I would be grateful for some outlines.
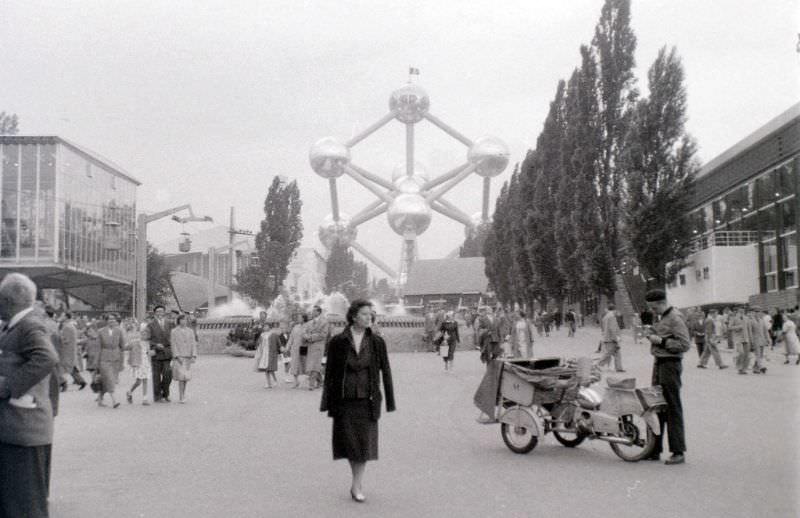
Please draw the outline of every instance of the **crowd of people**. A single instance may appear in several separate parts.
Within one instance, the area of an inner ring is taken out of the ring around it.
[[[535,311],[531,317],[523,310],[498,306],[493,309],[488,306],[473,307],[460,312],[458,319],[455,311],[430,304],[425,307],[424,318],[423,347],[428,351],[437,353],[443,359],[445,372],[453,372],[454,354],[464,338],[460,336],[458,320],[462,320],[472,336],[472,346],[481,352],[481,361],[485,363],[501,357],[532,358],[535,335],[539,337],[549,337],[552,329],[560,332],[562,326],[567,328],[569,337],[574,337],[577,327],[583,324],[583,317],[571,308],[564,313],[557,311],[550,313],[545,310]]]
[[[152,402],[170,402],[170,387],[173,381],[178,382],[179,403],[185,402],[187,384],[191,377],[191,366],[196,362],[198,341],[195,326],[196,321],[192,315],[175,311],[167,313],[163,305],[156,306],[142,323],[132,318],[121,319],[118,314],[111,312],[98,317],[76,316],[67,310],[56,310],[37,301],[33,308],[42,318],[59,358],[59,363],[51,379],[54,395],[68,390],[70,376],[77,390],[83,390],[88,384],[97,395],[95,400],[98,406],[106,408],[106,395],[110,401],[110,407],[115,409],[121,407],[116,393],[120,374],[125,368],[126,360],[134,382],[131,388],[125,392],[125,400],[131,405],[137,388],[141,387],[143,405],[148,406]],[[83,372],[88,372],[88,382]]]
[[[292,388],[301,388],[301,377],[306,377],[306,389],[313,391],[322,387],[323,373],[323,359],[327,353],[326,348],[331,336],[331,327],[321,307],[315,304],[309,313],[295,311],[290,320],[280,320],[277,327],[272,327],[268,321],[266,313],[262,313],[257,324],[255,363],[255,369],[264,373],[266,378],[264,387],[270,389],[278,384],[277,373],[283,365],[286,383],[293,383]]]

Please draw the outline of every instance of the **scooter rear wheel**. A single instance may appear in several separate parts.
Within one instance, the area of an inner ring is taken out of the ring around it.
[[[643,417],[638,415],[628,415],[620,417],[622,421],[621,425],[623,433],[623,437],[632,441],[631,445],[619,443],[610,443],[610,447],[618,457],[628,462],[636,462],[649,456],[655,448],[657,438]]]
[[[526,454],[533,450],[538,443],[538,437],[533,434],[532,428],[524,426],[516,426],[502,422],[501,429],[501,434],[504,442],[511,451],[518,454]]]

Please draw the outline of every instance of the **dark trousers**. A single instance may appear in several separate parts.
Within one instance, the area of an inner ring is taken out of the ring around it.
[[[7,444],[0,442],[0,518],[48,518],[48,492],[51,455],[51,445],[28,447]]]
[[[695,342],[698,353],[699,358],[702,358],[704,352],[705,346],[705,340],[698,340],[696,337]]]
[[[661,385],[666,404],[666,410],[658,414],[661,432],[657,439],[657,443],[652,455],[659,455],[663,449],[662,443],[666,424],[669,446],[671,453],[682,453],[686,451],[684,431],[683,410],[680,396],[682,365],[680,358],[674,359],[656,359],[653,370],[652,385]]]
[[[70,373],[74,383],[75,384],[81,385],[86,383],[79,370],[78,370],[77,366],[73,366],[71,373]]]
[[[164,398],[169,398],[170,385],[172,381],[171,359],[162,360],[152,359],[153,388],[154,400],[158,401]]]

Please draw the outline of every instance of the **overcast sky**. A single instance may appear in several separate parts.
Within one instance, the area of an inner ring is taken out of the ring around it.
[[[524,0],[268,1],[0,1],[0,109],[19,114],[22,135],[56,134],[106,156],[140,180],[139,210],[153,211],[188,202],[197,212],[227,223],[229,207],[236,206],[238,226],[256,230],[270,178],[278,173],[298,180],[304,204],[305,245],[320,248],[316,230],[330,209],[327,182],[313,174],[308,163],[308,148],[317,138],[330,135],[344,140],[387,113],[389,92],[406,81],[409,64],[421,70],[419,82],[431,96],[431,112],[472,139],[490,133],[507,141],[512,153],[511,167],[492,184],[492,204],[501,184],[538,136],[557,82],[579,64],[579,44],[590,42],[603,0],[537,1]],[[706,162],[800,100],[800,56],[795,49],[800,30],[798,1],[634,0],[631,21],[638,40],[636,56],[640,89],[646,90],[646,70],[663,44],[676,45],[686,70],[689,108],[688,130],[698,139],[700,160]],[[387,178],[404,157],[404,129],[395,121],[353,149],[353,162]],[[425,122],[418,124],[417,157],[434,177],[465,161],[466,148]],[[433,224],[419,240],[419,258],[439,258],[463,241],[463,227],[434,212]],[[382,215],[359,229],[359,241],[395,268],[399,262],[400,242]],[[338,180],[343,211],[354,214],[374,199],[370,193],[347,177]],[[471,177],[446,197],[470,214],[480,209],[480,178]],[[177,237],[180,225],[167,220],[151,227],[151,240],[156,243]]]

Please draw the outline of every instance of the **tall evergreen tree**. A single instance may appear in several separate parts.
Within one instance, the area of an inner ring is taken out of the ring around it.
[[[489,230],[489,226],[485,224],[482,224],[473,229],[469,230],[462,245],[459,250],[459,257],[463,258],[472,257],[479,257],[483,256],[483,247]]]
[[[164,254],[162,254],[153,246],[148,241],[147,246],[147,259],[146,263],[147,281],[147,303],[148,307],[165,304],[168,297],[171,291],[171,274],[169,266],[166,263]]]
[[[542,131],[538,138],[535,152],[528,154],[523,165],[524,176],[522,193],[523,199],[530,200],[525,213],[525,241],[531,266],[532,277],[530,291],[531,298],[537,300],[544,305],[548,298],[562,299],[565,289],[565,279],[558,263],[558,251],[564,239],[558,232],[557,218],[558,208],[558,188],[563,174],[562,148],[565,126],[564,116],[565,108],[565,84],[563,80],[559,83]]]
[[[636,38],[630,25],[630,0],[605,0],[590,49],[582,48],[582,63],[581,72],[586,87],[585,94],[595,96],[596,109],[592,106],[592,129],[597,139],[586,143],[596,147],[597,157],[587,174],[591,174],[595,192],[592,209],[597,211],[592,231],[593,241],[582,240],[583,249],[589,252],[590,264],[588,269],[589,281],[596,290],[611,297],[615,290],[614,272],[620,263],[620,252],[623,244],[620,238],[620,226],[624,208],[623,203],[625,172],[622,157],[624,142],[629,130],[633,107],[638,94],[634,75]]]
[[[485,272],[498,300],[504,303],[510,302],[512,297],[508,274],[511,264],[511,252],[506,232],[508,216],[507,212],[508,190],[508,182],[504,182],[496,201],[494,214],[490,230],[484,244]]]
[[[673,280],[677,272],[685,266],[685,259],[689,254],[692,237],[688,212],[693,179],[698,167],[695,157],[696,145],[685,129],[687,103],[683,66],[675,48],[662,47],[648,72],[649,97],[639,101],[636,107],[633,126],[627,148],[629,201],[627,215],[631,248],[636,259],[657,285],[663,285]]]
[[[280,287],[288,274],[288,266],[301,242],[303,234],[301,215],[302,202],[296,180],[289,183],[283,177],[274,176],[264,203],[265,217],[262,221],[255,242],[259,261],[237,274],[237,290],[265,306],[279,293]]]

